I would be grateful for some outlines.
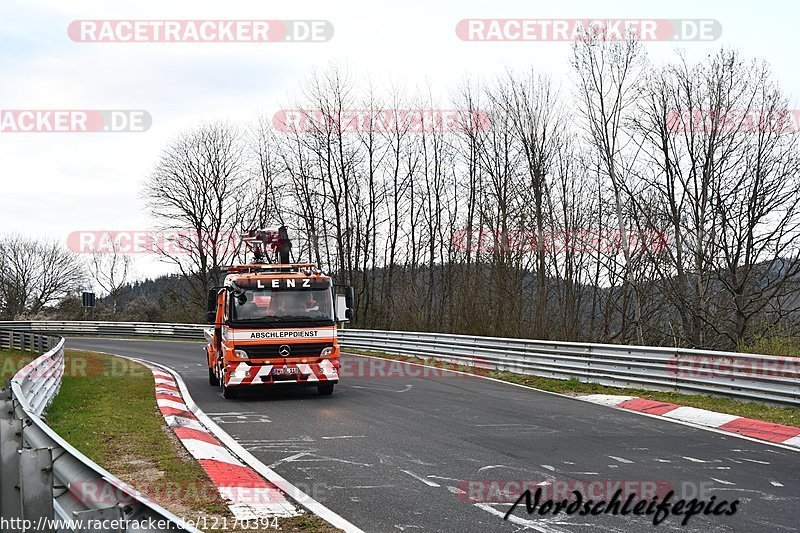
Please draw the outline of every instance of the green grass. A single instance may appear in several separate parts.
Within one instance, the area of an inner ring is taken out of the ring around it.
[[[29,352],[13,349],[15,350],[0,350],[0,376],[3,380],[11,378],[29,362],[33,360],[34,356]]]
[[[496,379],[547,391],[570,395],[585,394],[609,394],[633,396],[734,415],[780,424],[800,427],[800,408],[776,406],[727,398],[656,391],[642,389],[609,387],[593,383],[585,383],[575,379],[564,380],[519,374],[509,372],[478,369],[472,367],[443,363],[436,360],[359,350],[346,350],[352,353],[359,353],[391,359],[406,361],[482,375]]]
[[[739,345],[739,351],[743,353],[747,353],[793,357],[800,357],[800,337],[792,336],[775,335],[777,336],[762,337],[756,339],[750,343]]]
[[[175,483],[182,487],[196,487],[206,491],[202,494],[214,494],[213,486],[198,463],[177,453],[175,442],[170,439],[161,413],[157,410],[152,373],[144,366],[107,355],[78,351],[67,351],[65,360],[66,368],[60,391],[47,412],[47,423],[57,432],[80,451],[124,480],[134,479],[145,469],[160,476],[159,481]],[[218,497],[195,503],[205,512],[220,513],[227,511],[222,500]]]

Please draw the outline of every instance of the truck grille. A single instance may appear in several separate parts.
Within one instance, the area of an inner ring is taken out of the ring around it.
[[[247,354],[250,359],[261,359],[282,358],[279,349],[282,344],[271,344],[269,345],[247,346],[241,347]],[[318,357],[323,348],[334,346],[330,343],[311,343],[299,344],[285,343],[291,348],[291,352],[288,357]]]

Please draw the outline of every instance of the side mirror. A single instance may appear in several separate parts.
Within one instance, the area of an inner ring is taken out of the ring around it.
[[[216,311],[217,302],[218,290],[217,288],[213,288],[208,290],[207,303],[207,312]]]
[[[334,285],[342,291],[335,295],[334,301],[335,309],[335,317],[337,322],[345,322],[355,320],[355,295],[354,290],[351,286],[338,285]]]
[[[355,303],[355,298],[354,291],[353,287],[347,287],[345,294],[345,299],[346,307],[350,310],[355,308],[354,301]]]
[[[207,308],[206,319],[208,323],[214,323],[216,317],[217,299],[219,288],[213,288],[208,290],[207,304]]]

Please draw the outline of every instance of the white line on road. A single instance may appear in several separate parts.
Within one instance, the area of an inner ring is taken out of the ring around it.
[[[620,463],[627,464],[633,464],[633,461],[621,457],[613,456],[607,456],[610,458]]]
[[[510,522],[529,528],[540,533],[567,533],[566,531],[561,529],[552,527],[540,521],[536,521],[520,518],[510,514],[507,520]],[[475,506],[493,515],[503,518],[506,514],[487,503],[474,503]]]
[[[393,488],[395,485],[355,485],[351,486],[328,486],[328,488],[333,489],[342,489],[346,490],[357,489],[368,489],[368,490],[384,488]]]
[[[507,468],[505,467],[507,466],[499,464],[501,465],[489,465],[479,468],[478,472],[484,471],[489,469],[500,468]]]
[[[295,461],[297,459],[303,456],[308,454],[308,452],[302,452],[279,460],[269,465],[268,464],[268,468],[273,468],[283,463]]]
[[[716,482],[720,483],[724,485],[735,485],[735,483],[724,480],[718,479],[713,477],[709,479],[711,479]]]
[[[413,385],[407,384],[403,390],[390,390],[378,388],[361,386],[357,385],[347,385],[348,387],[356,389],[370,390],[374,391],[385,392],[399,393],[403,393],[407,392],[413,388]]]
[[[429,486],[434,487],[439,487],[442,486],[438,484],[422,477],[417,475],[410,471],[401,469],[401,471],[414,478],[420,481]]]

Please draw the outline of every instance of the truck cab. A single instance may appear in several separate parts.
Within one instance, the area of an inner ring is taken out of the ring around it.
[[[228,268],[224,284],[209,291],[207,318],[213,326],[205,330],[207,359],[210,385],[221,387],[224,398],[234,398],[242,388],[299,385],[316,386],[320,394],[330,396],[339,380],[340,354],[337,338],[337,323],[352,318],[353,294],[352,288],[345,288],[343,297],[335,299],[333,280],[312,264],[249,264]]]

